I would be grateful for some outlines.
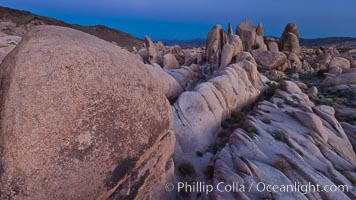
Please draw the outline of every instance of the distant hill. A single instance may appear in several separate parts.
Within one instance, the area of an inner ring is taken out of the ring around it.
[[[67,27],[79,30],[95,36],[100,38],[109,42],[116,42],[119,46],[129,48],[127,49],[132,49],[133,46],[137,47],[141,47],[144,41],[129,34],[122,31],[107,27],[102,25],[90,26],[83,26],[75,24],[69,24],[63,21],[58,20],[51,18],[46,17],[37,15],[27,11],[22,11],[4,7],[0,7],[0,19],[2,18],[9,19],[14,22],[18,25],[37,24],[55,25],[60,26]]]
[[[300,44],[303,46],[312,47],[329,46],[346,49],[352,48],[356,48],[356,38],[346,37],[330,37],[326,38],[308,39],[300,39]]]
[[[346,37],[330,37],[326,38],[308,39],[306,39],[300,38],[300,45],[312,48],[319,48],[320,46],[335,47],[345,49],[356,48],[356,38]],[[176,44],[181,46],[182,47],[204,47],[205,45],[205,39],[195,39],[191,40],[161,40],[165,45],[172,46]],[[274,37],[277,39],[279,38]]]
[[[47,17],[37,15],[30,12],[26,11],[17,10],[0,6],[0,18],[4,18],[9,19],[14,22],[18,25],[37,24],[42,24],[62,26],[71,28],[79,30],[95,36],[100,38],[109,42],[115,42],[121,46],[130,49],[135,46],[135,47],[140,48],[144,41],[129,34],[122,31],[107,27],[102,25],[90,26],[85,26],[74,24],[70,24],[63,21]],[[346,37],[327,37],[329,38],[306,39],[300,39],[300,44],[303,46],[317,48],[321,46],[331,46],[339,48],[347,49],[352,48],[356,48],[356,38]],[[205,46],[205,39],[199,38],[198,39],[186,40],[161,40],[165,45],[172,46],[176,44],[180,45],[182,47],[201,47]]]
[[[163,42],[163,44],[167,46],[171,46],[178,45],[182,47],[201,47],[205,46],[206,40],[207,39],[203,39],[199,38],[198,39],[186,40],[156,40]]]

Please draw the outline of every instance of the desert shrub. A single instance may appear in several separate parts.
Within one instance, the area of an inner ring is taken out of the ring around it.
[[[333,99],[329,98],[314,98],[316,99],[312,99],[314,100],[315,104],[319,105],[323,105],[334,106],[335,103]]]
[[[209,165],[209,167],[208,165],[204,171],[204,173],[208,179],[212,179],[214,174],[214,167],[211,165]]]
[[[345,177],[353,184],[355,185],[356,183],[356,177],[351,175],[352,174],[347,174]]]
[[[202,157],[203,156],[203,152],[199,151],[196,151],[196,154],[198,157]]]
[[[225,143],[221,143],[217,142],[219,143],[215,143],[214,147],[214,151],[215,153],[219,151],[225,147]]]
[[[268,100],[274,95],[275,91],[278,87],[278,86],[271,84],[264,92],[262,96],[262,99],[260,100]]]
[[[178,166],[178,170],[180,173],[181,174],[185,176],[189,176],[194,174],[195,172],[194,166],[192,164],[188,163],[183,163]]]
[[[279,159],[273,163],[272,166],[279,170],[283,173],[285,174],[286,173],[293,168],[291,166],[285,159]]]
[[[316,76],[320,78],[324,78],[325,77],[325,73],[328,71],[326,69],[322,69],[322,70],[317,71]]]
[[[288,105],[293,106],[291,107],[296,107],[299,105],[297,103],[293,101],[288,99],[284,99],[284,102]]]
[[[261,120],[263,121],[262,122],[266,124],[271,124],[271,120],[266,118],[265,118]]]
[[[231,120],[235,122],[238,122],[242,120],[244,116],[243,113],[239,112],[234,112],[234,110],[231,114]]]
[[[274,139],[278,141],[280,141],[286,143],[287,141],[287,139],[284,133],[280,131],[275,131],[273,135]]]
[[[248,136],[253,139],[257,131],[258,130],[254,127],[249,127],[245,128],[245,130]]]

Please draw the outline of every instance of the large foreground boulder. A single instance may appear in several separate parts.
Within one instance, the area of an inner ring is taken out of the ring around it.
[[[0,177],[1,199],[37,199],[77,199],[140,199],[168,199],[161,184],[169,181],[174,169],[171,161],[175,140],[171,129],[173,121],[171,108],[166,98],[151,82],[151,77],[144,64],[132,54],[116,46],[90,35],[71,29],[53,26],[38,26],[28,33],[20,44],[5,59],[0,68],[1,88]]]

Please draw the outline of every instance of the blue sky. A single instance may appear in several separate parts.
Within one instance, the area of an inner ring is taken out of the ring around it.
[[[262,22],[265,29],[265,35],[280,36],[285,26],[288,22],[292,22],[296,23],[303,38],[312,38],[338,36],[343,36],[356,37],[356,0],[300,0],[296,1],[286,0],[176,0],[129,0],[125,1],[121,0],[0,0],[0,5],[13,8],[25,10],[38,14],[63,20],[70,23],[75,23],[85,25],[92,25],[101,24],[116,28],[141,38],[145,35],[149,35],[154,39],[184,39],[205,38],[209,29],[217,23],[221,24],[226,27],[228,22],[232,23],[235,29],[236,25],[245,19],[252,19],[255,23]]]

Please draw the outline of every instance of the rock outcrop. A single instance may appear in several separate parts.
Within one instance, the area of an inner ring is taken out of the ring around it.
[[[0,24],[0,64],[7,54],[11,52],[21,40],[23,38],[16,33],[17,31],[16,24],[13,23],[8,21],[1,21]]]
[[[334,108],[325,105],[315,106],[294,82],[282,82],[282,89],[277,89],[274,96],[268,101],[262,101],[247,118],[243,128],[236,129],[229,138],[228,142],[217,155],[215,159],[213,181],[214,186],[221,181],[227,184],[239,183],[246,188],[245,192],[224,192],[214,191],[212,197],[214,199],[282,199],[321,199],[332,200],[336,199],[349,200],[356,198],[356,193],[352,182],[355,178],[356,155],[344,130],[334,116]],[[300,185],[317,185],[326,190],[319,192],[311,190],[307,192],[303,191],[287,192],[280,191],[262,192],[257,190],[257,183],[263,183],[267,185],[292,185],[296,183]],[[328,185],[348,187],[348,192],[340,190],[332,192],[326,192]]]
[[[164,68],[168,69],[172,69],[179,68],[179,63],[173,54],[169,53],[163,56],[163,64]]]
[[[254,49],[257,49],[267,51],[267,47],[264,41],[264,31],[263,27],[261,23],[258,24],[257,28],[254,26],[252,21],[250,20],[245,20],[238,25],[236,29],[236,34],[241,38],[243,45],[244,51],[248,51],[249,52]]]
[[[169,103],[162,92],[152,84],[152,78],[143,63],[132,54],[110,43],[79,31],[55,26],[38,26],[28,33],[18,46],[5,59],[1,65],[1,112],[0,155],[1,173],[0,186],[2,199],[107,199],[169,199],[162,185],[171,180],[174,169],[172,159],[175,137],[172,128],[173,119]]]
[[[338,75],[332,74],[327,74],[327,76],[324,81],[324,85],[325,84],[329,86],[333,86],[349,84],[356,84],[356,71],[354,72],[351,71],[351,72],[339,74]]]
[[[332,71],[336,69],[334,68],[341,68],[341,70],[346,70],[350,68],[350,61],[347,59],[342,57],[338,57],[336,56],[332,58],[329,64],[329,71]]]
[[[293,23],[289,23],[285,28],[285,29],[280,39],[279,44],[279,48],[281,51],[292,52],[299,56],[300,56],[301,52],[300,46],[299,43],[299,32],[297,26]]]
[[[156,63],[160,65],[161,67],[163,64],[163,55],[161,54],[160,53],[158,48],[155,43],[153,43],[150,37],[146,35],[144,39],[145,39],[145,45],[147,50],[148,60],[151,64]],[[144,51],[143,54],[144,56]]]
[[[256,29],[256,36],[255,40],[254,49],[257,49],[266,51],[268,50],[267,46],[264,42],[264,32],[263,25],[260,23],[259,23]]]
[[[281,71],[284,71],[287,59],[287,57],[284,53],[280,52],[266,51],[258,50],[254,50],[250,52],[256,61],[258,63],[257,64],[263,68],[270,70],[277,69]]]
[[[162,69],[159,65],[155,64],[151,65],[147,64],[145,65],[152,76],[153,77],[152,82],[153,85],[161,91],[163,91],[163,92],[170,101],[174,101],[184,90],[184,89],[180,83],[171,75],[167,72]],[[188,78],[184,79],[187,82],[191,81],[189,80],[191,79]]]
[[[201,72],[200,66],[196,64],[193,64],[189,66],[182,66],[178,69],[168,69],[164,71],[169,74],[177,80],[177,81],[183,89],[188,90],[194,88],[195,84],[200,80],[202,75]]]
[[[211,64],[219,66],[222,50],[224,45],[227,41],[227,36],[223,29],[221,25],[217,24],[219,25],[214,26],[208,33],[208,35],[206,41],[206,48],[205,57],[208,64]]]
[[[267,37],[266,40],[267,46],[269,51],[277,52],[279,51],[278,44],[275,38]]]
[[[194,172],[191,177],[202,176],[203,171],[201,163],[205,161],[206,157],[200,159],[196,157],[196,152],[203,152],[213,144],[216,137],[216,133],[220,126],[222,121],[230,115],[231,111],[239,109],[254,101],[259,95],[264,85],[258,72],[256,65],[246,60],[230,65],[223,70],[220,76],[215,77],[206,82],[199,84],[191,91],[187,91],[181,94],[177,100],[172,106],[174,118],[174,130],[176,134],[177,140],[175,152],[175,162],[179,169],[187,163],[191,164]]]
[[[241,39],[243,44],[244,50],[244,51],[248,51],[248,52],[254,49],[254,47],[256,39],[256,28],[251,20],[245,20],[238,25],[236,29],[236,33]]]

